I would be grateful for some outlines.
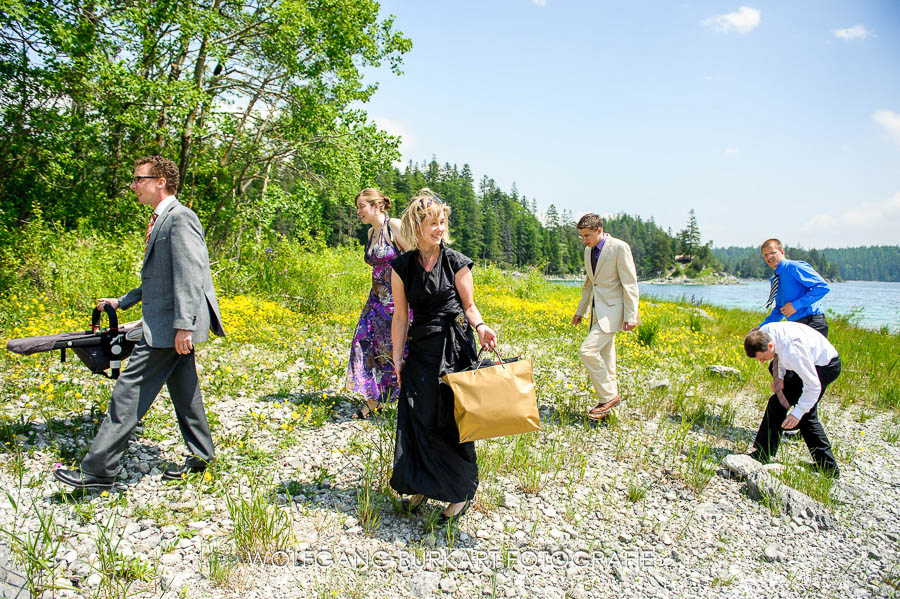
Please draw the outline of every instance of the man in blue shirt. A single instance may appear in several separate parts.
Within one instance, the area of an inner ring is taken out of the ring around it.
[[[774,269],[767,308],[774,303],[771,313],[759,326],[785,319],[805,324],[818,331],[827,338],[828,334],[828,324],[821,306],[821,299],[831,290],[824,279],[806,262],[786,259],[783,244],[777,239],[768,239],[761,245],[761,253],[768,266]]]

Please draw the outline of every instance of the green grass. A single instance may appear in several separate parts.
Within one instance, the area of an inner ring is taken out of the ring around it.
[[[291,509],[281,509],[276,506],[272,492],[267,490],[271,486],[256,478],[251,483],[246,496],[238,492],[236,496],[226,495],[225,500],[229,516],[233,524],[231,538],[237,555],[246,560],[262,560],[265,564],[278,552],[290,550],[294,543],[291,521],[292,513]]]
[[[218,554],[205,553],[201,570],[215,585],[239,589],[241,568],[223,558],[231,553],[253,560],[292,546],[296,529],[311,524],[322,537],[352,513],[365,533],[379,539],[399,525],[429,526],[444,505],[431,501],[432,513],[411,518],[390,511],[397,499],[389,487],[395,440],[396,410],[390,406],[376,419],[348,424],[343,418],[357,400],[341,391],[349,341],[371,276],[356,247],[331,250],[282,242],[270,261],[263,248],[248,248],[243,262],[218,266],[217,286],[229,336],[200,346],[201,383],[218,457],[206,473],[164,485],[158,505],[134,505],[124,493],[67,505],[68,521],[92,529],[105,524],[111,510],[130,520],[149,520],[159,527],[212,517],[204,502],[215,501],[234,523]],[[766,368],[743,355],[742,336],[760,319],[757,313],[704,306],[714,319],[698,318],[687,303],[646,302],[637,333],[617,336],[620,391],[627,400],[602,424],[589,423],[583,414],[597,402],[577,352],[588,328],[571,326],[579,288],[546,284],[536,271],[514,278],[489,265],[474,269],[476,299],[486,321],[497,331],[503,351],[532,359],[544,429],[539,432],[476,442],[480,484],[474,507],[484,519],[527,517],[531,495],[558,495],[557,513],[573,526],[596,512],[603,516],[622,491],[637,513],[651,489],[687,488],[701,501],[723,453],[745,450],[769,392]],[[77,465],[104,414],[112,383],[87,373],[78,363],[59,364],[54,355],[23,357],[0,353],[0,448],[2,469],[26,480],[36,458]],[[844,360],[844,373],[828,391],[825,415],[845,403],[859,422],[879,423],[875,442],[900,443],[900,386],[894,382],[900,346],[898,336],[862,330],[835,317],[831,335]],[[50,267],[41,261],[61,248],[43,238],[34,254],[0,266],[20,274],[14,286],[0,292],[0,336],[49,333],[84,321],[90,297],[76,289],[77,279],[63,260]],[[177,452],[180,436],[170,403],[160,398],[147,415],[138,443]],[[788,464],[783,481],[826,503],[830,481],[795,464],[805,446],[785,443],[780,459]],[[332,454],[322,463],[285,468],[288,457],[304,450],[312,429],[329,428]],[[108,551],[109,589],[146,590],[151,572],[136,564],[117,564]],[[87,286],[93,296],[125,291],[136,280],[133,260],[117,272],[92,274]],[[838,434],[832,440],[842,469],[863,451],[857,441]],[[361,593],[358,581],[350,578],[318,586],[321,595]],[[740,378],[714,377],[705,371],[711,362],[739,369]],[[324,490],[342,495],[342,510],[314,503]],[[105,550],[115,542],[98,529],[87,540]],[[440,544],[458,544],[457,531],[432,531]],[[598,459],[619,461],[625,474],[612,474],[598,465]],[[506,493],[526,494],[521,506],[502,507]],[[92,251],[102,251],[110,241],[91,237]],[[292,497],[290,507],[275,504],[275,492]],[[667,378],[669,386],[649,390],[648,381]],[[76,256],[74,266],[89,267],[87,253]],[[7,313],[24,297],[39,301]],[[38,435],[48,444],[44,455],[35,448]],[[471,533],[472,518],[463,518],[459,528]],[[544,531],[535,523],[530,538],[539,540]],[[48,552],[36,547],[30,553],[47,556]]]

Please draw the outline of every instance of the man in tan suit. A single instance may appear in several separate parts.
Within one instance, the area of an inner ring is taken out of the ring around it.
[[[638,311],[639,296],[636,272],[630,245],[603,232],[602,219],[593,213],[582,216],[577,225],[579,234],[586,246],[584,257],[586,276],[581,298],[572,323],[577,326],[587,314],[588,308],[592,308],[591,326],[580,352],[598,398],[598,404],[587,413],[590,419],[599,420],[607,416],[620,400],[617,386],[615,356],[615,333],[619,331],[632,331],[640,322]]]

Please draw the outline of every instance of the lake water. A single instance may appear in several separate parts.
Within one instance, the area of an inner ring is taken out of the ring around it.
[[[840,283],[829,283],[831,290],[822,300],[822,305],[827,314],[833,313],[846,315],[857,311],[856,322],[863,327],[877,330],[886,325],[891,332],[900,332],[900,282],[847,281]],[[759,311],[762,315],[771,284],[767,281],[748,280],[739,285],[688,285],[639,283],[641,296],[667,300],[693,300],[700,303]],[[580,287],[582,282],[572,283]]]

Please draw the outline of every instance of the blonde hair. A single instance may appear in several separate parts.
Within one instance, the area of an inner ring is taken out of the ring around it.
[[[413,247],[418,249],[419,237],[423,224],[436,219],[442,214],[448,222],[441,240],[446,244],[452,243],[449,237],[449,216],[451,211],[450,206],[444,203],[437,194],[428,188],[422,188],[411,198],[407,207],[401,217],[401,231],[404,238],[410,241]]]
[[[380,208],[382,212],[387,213],[391,206],[392,202],[385,194],[374,188],[366,188],[357,194],[354,200],[356,206],[361,199],[369,204]]]

